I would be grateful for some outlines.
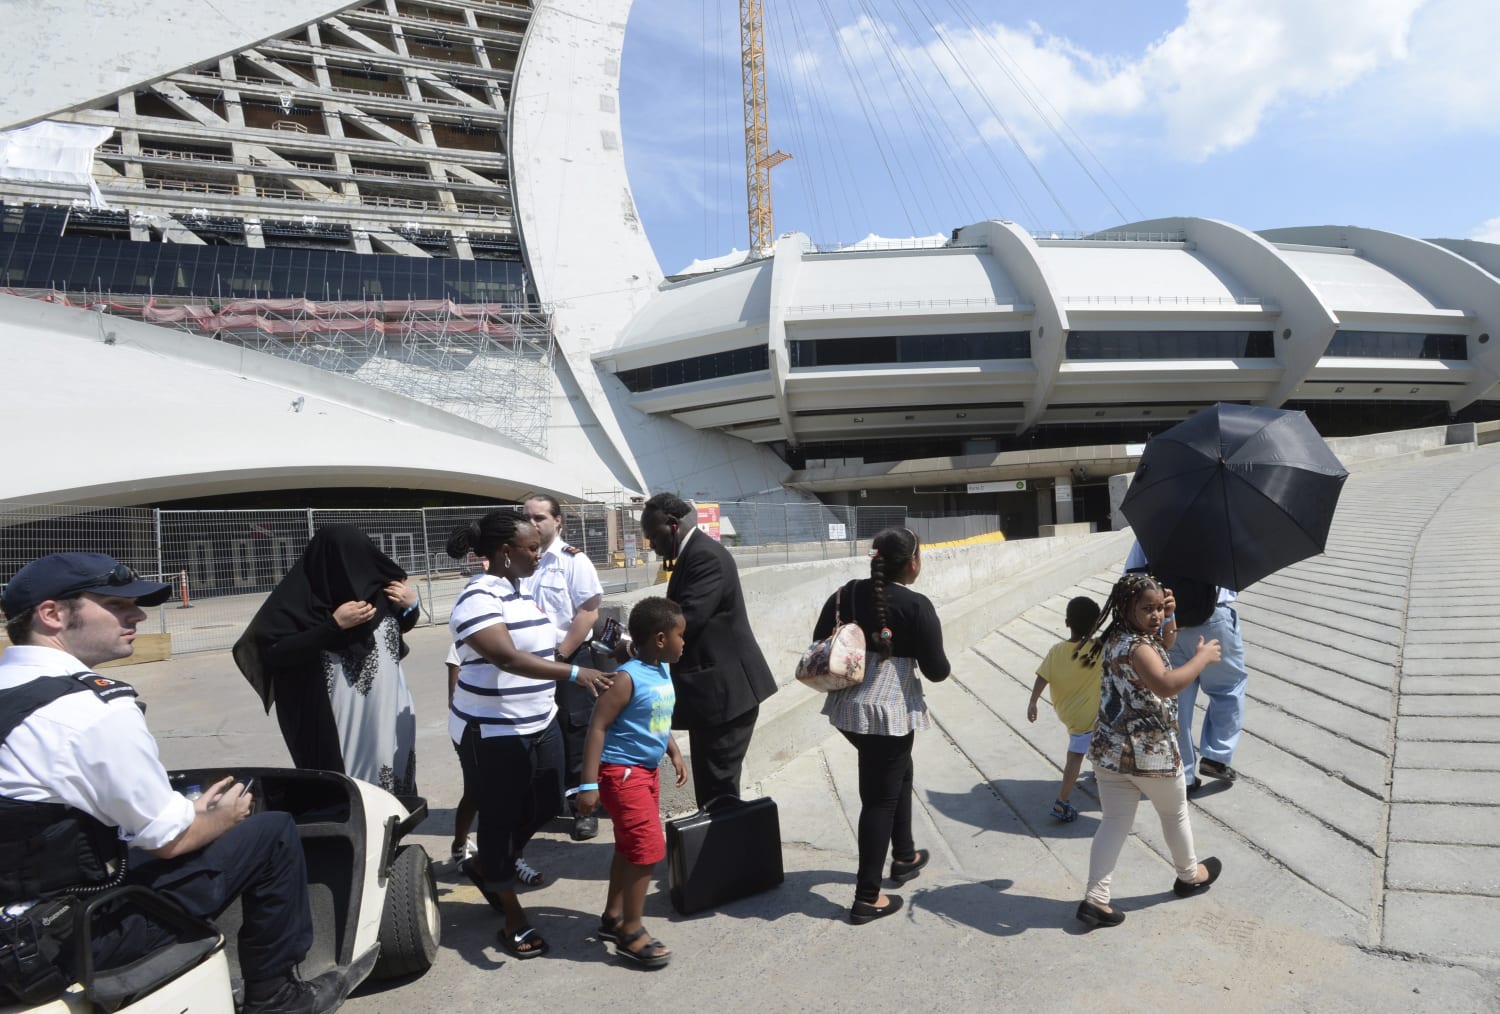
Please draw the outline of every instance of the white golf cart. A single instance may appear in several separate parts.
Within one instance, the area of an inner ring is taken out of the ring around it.
[[[375,786],[331,772],[265,768],[222,771],[202,769],[170,772],[173,787],[208,786],[230,773],[241,782],[253,778],[256,808],[289,812],[297,824],[306,860],[315,940],[299,971],[306,981],[335,971],[343,996],[368,978],[393,978],[424,973],[436,958],[441,926],[429,857],[421,845],[400,843],[427,815],[426,800],[416,797],[399,798]],[[238,973],[235,940],[241,920],[238,901],[212,924],[190,916],[164,898],[144,888],[127,886],[107,890],[74,906],[73,944],[78,981],[59,998],[38,1006],[0,1006],[0,1014],[91,1014],[102,1011],[123,1014],[235,1014]],[[176,941],[123,968],[95,969],[89,944],[93,921],[102,908],[132,905],[175,931]]]

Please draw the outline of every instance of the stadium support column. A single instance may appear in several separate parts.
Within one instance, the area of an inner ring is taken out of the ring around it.
[[[778,415],[788,444],[796,447],[798,440],[793,428],[787,400],[787,379],[790,368],[785,323],[785,314],[788,302],[796,290],[796,279],[801,267],[803,250],[801,237],[793,234],[779,239],[774,248],[767,320],[768,361],[774,389]]]
[[[1019,292],[1030,301],[1034,309],[1030,330],[1031,358],[1036,374],[1036,380],[1022,420],[1016,431],[1022,433],[1035,426],[1048,406],[1062,360],[1066,333],[1069,326],[1067,314],[1049,277],[1037,244],[1026,230],[1011,222],[992,220],[960,229],[955,239],[961,244],[984,244]]]

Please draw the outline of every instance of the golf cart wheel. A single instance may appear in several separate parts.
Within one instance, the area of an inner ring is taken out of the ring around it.
[[[371,975],[379,980],[424,972],[434,963],[440,942],[441,926],[436,887],[427,853],[420,844],[400,847],[391,863],[379,935],[380,953]]]

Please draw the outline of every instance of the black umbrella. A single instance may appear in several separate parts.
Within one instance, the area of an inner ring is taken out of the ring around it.
[[[1304,413],[1221,402],[1149,440],[1121,507],[1153,569],[1240,590],[1288,565],[1322,552],[1347,472]]]

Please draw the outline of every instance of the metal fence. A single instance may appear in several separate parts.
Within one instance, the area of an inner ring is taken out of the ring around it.
[[[29,561],[51,552],[84,551],[108,553],[142,573],[172,585],[172,595],[143,626],[142,631],[171,633],[174,653],[222,649],[232,646],[270,590],[281,580],[319,529],[338,524],[355,524],[408,572],[420,595],[425,622],[445,623],[462,585],[478,567],[476,559],[454,560],[444,550],[450,535],[494,506],[382,510],[286,509],[216,510],[104,509],[62,505],[0,503],[0,585]],[[845,557],[863,552],[872,536],[885,527],[906,525],[930,543],[934,519],[908,517],[904,507],[865,507],[725,502],[706,506],[705,527],[713,530],[715,506],[719,538],[744,567]],[[564,538],[587,553],[598,569],[607,593],[639,586],[655,579],[656,565],[639,534],[639,503],[564,505]]]

